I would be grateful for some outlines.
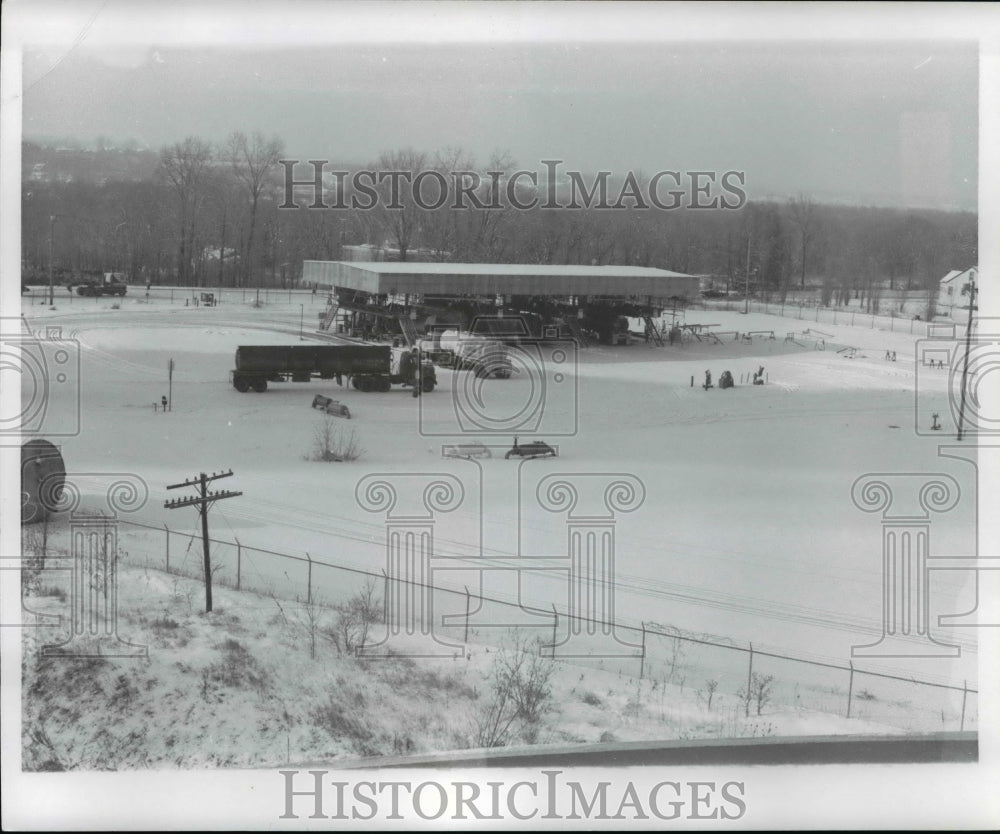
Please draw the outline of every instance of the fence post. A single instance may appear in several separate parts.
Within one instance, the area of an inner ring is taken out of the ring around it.
[[[467,645],[468,640],[470,609],[470,595],[468,587],[465,585],[466,602],[465,619],[463,643]]]
[[[642,628],[642,645],[640,659],[640,680],[642,680],[644,676],[644,664],[646,652],[646,630],[645,623],[643,620],[641,624]]]
[[[963,695],[962,710],[960,726],[960,731],[964,730],[964,723],[966,711],[966,702],[968,689],[967,688],[967,681],[963,681]]]
[[[241,545],[238,538],[234,537],[237,545],[237,561],[236,584],[237,591],[241,590]]]
[[[391,629],[393,613],[390,607],[390,579],[385,569],[381,569],[381,573],[383,577],[383,609],[387,627]]]
[[[310,556],[308,552],[306,552],[306,555],[308,562],[307,595],[307,604],[312,604],[311,591],[312,567],[312,561]]]
[[[749,708],[751,696],[752,673],[753,665],[753,652],[752,643],[749,643],[749,660],[747,684],[745,703],[745,717],[749,717]]]
[[[849,688],[848,693],[846,718],[850,718],[851,712],[854,670],[853,662],[850,662]]]
[[[163,524],[166,536],[166,572],[169,573],[170,571],[170,533],[169,529],[166,524]]]
[[[552,647],[552,656],[555,657],[555,653],[557,638],[558,621],[559,615],[553,602],[552,607],[554,617]]]

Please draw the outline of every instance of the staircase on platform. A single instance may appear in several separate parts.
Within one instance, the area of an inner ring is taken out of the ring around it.
[[[413,320],[407,315],[401,315],[397,317],[403,335],[406,340],[407,344],[411,348],[417,346],[418,338],[418,334]]]
[[[330,305],[327,309],[325,316],[320,322],[319,329],[324,331],[328,331],[335,320],[339,309],[339,305]]]
[[[644,317],[646,334],[649,340],[656,346],[662,347],[664,344],[662,333],[650,316]]]

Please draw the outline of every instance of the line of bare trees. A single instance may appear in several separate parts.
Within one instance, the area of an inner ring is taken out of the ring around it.
[[[971,267],[978,260],[977,217],[972,213],[820,204],[805,194],[786,201],[749,202],[740,209],[544,209],[494,208],[498,179],[486,177],[471,185],[464,207],[421,208],[405,187],[393,206],[388,182],[376,183],[380,198],[372,209],[313,209],[311,189],[299,190],[298,210],[279,209],[285,198],[282,140],[235,132],[218,147],[193,136],[161,150],[154,172],[137,179],[52,181],[26,176],[22,204],[22,264],[26,279],[47,273],[50,249],[57,273],[94,269],[126,272],[131,280],[214,286],[289,286],[299,279],[303,259],[341,259],[345,244],[367,244],[392,250],[392,257],[404,260],[638,265],[713,276],[719,290],[742,292],[748,283],[755,295],[776,299],[807,287],[817,289],[826,303],[852,296],[872,304],[884,288],[899,293],[932,291],[947,269]],[[407,148],[383,153],[363,166],[329,163],[326,170],[439,171],[448,179],[455,171],[512,173],[518,166],[508,153],[496,152],[481,165],[462,149],[448,148],[432,154]],[[349,179],[331,186],[325,201],[337,204],[336,185],[349,189]],[[301,163],[296,179],[308,177],[309,165]],[[349,192],[338,201],[350,205]],[[426,199],[434,201],[434,183]]]
[[[199,258],[199,245],[214,239],[219,269],[219,284],[223,282],[226,263],[231,248],[235,274],[232,282],[238,286],[250,286],[261,265],[259,250],[261,204],[283,152],[282,142],[276,138],[268,139],[258,133],[249,136],[241,132],[233,132],[221,147],[215,148],[194,136],[165,148],[161,151],[158,175],[173,195],[177,245],[177,279],[181,284],[202,283],[191,279],[204,277],[193,274]],[[274,231],[268,227],[264,232],[273,238]],[[234,235],[232,248],[227,233]]]

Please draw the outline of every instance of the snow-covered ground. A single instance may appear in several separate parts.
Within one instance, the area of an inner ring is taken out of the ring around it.
[[[213,612],[205,615],[199,581],[127,566],[121,573],[119,634],[148,646],[147,658],[39,659],[39,645],[54,638],[50,629],[25,629],[23,763],[28,771],[298,766],[317,761],[343,763],[364,756],[413,754],[480,747],[482,720],[489,707],[497,657],[515,657],[510,637],[431,660],[402,657],[365,662],[342,655],[328,635],[336,631],[337,611],[217,587]],[[864,714],[870,703],[857,698],[852,719],[820,709],[765,701],[760,716],[753,700],[748,710],[733,690],[716,690],[710,702],[705,689],[657,677],[638,678],[599,668],[544,662],[551,695],[541,720],[510,736],[510,743],[565,744],[688,738],[769,737],[806,734],[901,733],[906,729]],[[49,584],[27,601],[34,612],[59,611],[60,603]]]
[[[535,492],[546,475],[630,475],[642,485],[642,506],[615,515],[615,618],[624,627],[655,623],[669,631],[846,667],[853,646],[878,641],[882,616],[882,516],[860,511],[851,500],[852,483],[865,473],[948,473],[963,493],[957,507],[930,520],[930,556],[975,553],[975,479],[972,465],[937,453],[942,437],[928,432],[933,412],[949,427],[949,371],[917,366],[919,338],[903,333],[723,311],[688,311],[686,322],[718,325],[719,331],[774,331],[769,335],[659,347],[643,343],[569,351],[554,380],[551,350],[541,353],[548,379],[539,432],[519,432],[558,447],[559,457],[519,462],[502,459],[514,432],[460,436],[456,412],[507,416],[537,399],[539,388],[526,372],[473,389],[467,379],[439,369],[437,390],[416,400],[406,388],[379,395],[340,388],[333,382],[273,384],[265,394],[239,394],[227,380],[239,344],[297,344],[311,335],[323,298],[276,296],[260,308],[240,303],[194,308],[141,297],[24,308],[28,324],[37,332],[56,325],[80,346],[80,385],[52,386],[49,413],[71,414],[79,395],[80,434],[60,439],[67,467],[84,487],[85,501],[97,501],[105,473],[135,473],[149,485],[149,501],[129,520],[193,533],[196,511],[163,509],[167,486],[203,472],[234,470],[219,486],[243,491],[243,496],[215,504],[209,516],[213,538],[377,572],[386,569],[386,515],[360,508],[356,490],[361,479],[376,473],[402,484],[416,473],[456,476],[465,491],[459,507],[434,517],[434,557],[435,583],[548,609],[568,605],[565,572],[498,570],[479,572],[480,567],[522,568],[519,557],[539,557],[549,566],[566,557],[567,515],[544,511]],[[961,647],[960,658],[854,659],[857,667],[956,685],[977,680],[974,629],[936,627],[938,614],[962,613],[975,607],[974,575],[960,571],[933,571],[929,595],[933,636]],[[320,392],[348,404],[353,418],[336,426],[355,433],[365,454],[353,463],[329,464],[309,461],[319,415],[309,404]],[[817,691],[846,692],[846,675],[759,657],[754,668],[774,675],[783,706],[821,704]],[[891,695],[938,719],[878,716],[905,729],[954,729],[963,694],[902,683]],[[304,596],[303,563],[247,556],[260,585],[287,599]],[[691,643],[685,661],[689,695],[712,675],[737,681],[747,657],[734,651],[732,668]],[[163,560],[163,533],[123,526],[119,540],[133,562],[157,567]],[[358,586],[346,573],[318,570],[313,593],[336,602]],[[465,439],[493,445],[493,457],[475,462],[442,458],[441,446]],[[201,549],[174,544],[172,566],[195,571]],[[651,652],[646,677],[667,678],[669,647]],[[152,407],[167,391],[167,360],[174,359],[173,410],[165,415]],[[801,732],[823,732],[831,725],[812,711],[794,718]],[[700,387],[707,369],[715,382],[728,369],[738,384],[730,390]],[[742,384],[763,364],[767,385]],[[633,675],[637,664],[609,662],[603,667]],[[880,681],[868,677],[854,687],[877,694]],[[485,619],[475,639],[488,646],[491,632]],[[464,600],[456,595],[445,614],[464,612]],[[975,722],[975,699],[971,695],[966,729]],[[217,559],[232,560],[236,548],[220,548]],[[831,713],[843,707],[837,693],[829,698]]]

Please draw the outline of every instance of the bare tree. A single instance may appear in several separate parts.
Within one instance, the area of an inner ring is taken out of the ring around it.
[[[315,461],[332,462],[349,462],[354,461],[361,457],[365,452],[356,433],[353,429],[348,432],[338,425],[339,419],[330,414],[324,414],[322,419],[314,426],[312,452],[308,459]]]
[[[706,702],[706,708],[711,712],[714,695],[720,683],[715,679],[706,679],[705,684],[704,695],[702,696]]]
[[[771,692],[771,687],[774,679],[774,675],[761,675],[754,673],[752,677],[751,688],[756,705],[756,712],[758,716],[761,715],[762,709],[770,700]]]
[[[764,675],[754,672],[751,676],[750,681],[737,692],[737,697],[743,702],[745,709],[745,716],[749,716],[750,703],[756,703],[756,714],[760,716],[764,706],[770,701],[772,684],[774,680],[774,675]]]
[[[326,631],[327,636],[333,641],[339,653],[355,656],[366,644],[371,626],[384,620],[385,612],[385,604],[382,597],[377,592],[377,586],[374,579],[367,579],[361,589],[345,603],[337,607],[338,615],[335,624]]]
[[[244,187],[249,197],[249,213],[248,226],[243,246],[243,258],[241,266],[241,283],[245,286],[250,285],[256,265],[254,259],[258,216],[261,198],[265,191],[270,173],[274,170],[283,153],[283,143],[276,137],[267,139],[257,131],[249,137],[238,131],[230,135],[225,147],[224,155],[237,179]]]
[[[206,180],[206,205],[212,216],[211,235],[213,241],[218,240],[219,259],[213,270],[214,276],[210,274],[208,278],[214,277],[216,282],[220,287],[226,284],[227,263],[233,263],[236,250],[234,245],[239,218],[239,201],[237,192],[239,187],[231,170],[223,169],[214,169]]]
[[[297,619],[300,627],[309,641],[310,660],[316,660],[317,637],[325,632],[324,623],[325,616],[328,611],[323,602],[318,599],[314,599],[301,603]]]
[[[766,205],[763,210],[762,222],[760,226],[762,259],[760,272],[762,287],[766,301],[769,291],[778,290],[783,302],[786,296],[791,269],[791,259],[789,243],[779,210],[775,205]]]
[[[295,259],[339,260],[341,256],[340,248],[342,236],[346,236],[345,221],[339,212],[325,211],[304,211],[294,213],[294,222],[288,232],[290,238],[289,245]]]
[[[459,261],[474,260],[469,255],[471,248],[471,236],[468,225],[469,210],[454,208],[458,198],[457,189],[479,186],[479,175],[475,171],[475,163],[461,148],[449,147],[435,154],[432,168],[440,177],[436,185],[423,187],[421,197],[423,203],[433,205],[444,199],[444,203],[437,208],[423,211],[420,224],[420,243],[432,250],[432,256],[439,260],[448,260],[457,255]],[[448,198],[435,192],[441,185],[446,185]],[[466,197],[463,202],[472,202]]]
[[[550,679],[553,671],[552,661],[540,655],[539,644],[515,635],[508,644],[502,644],[493,665],[490,697],[476,717],[474,729],[477,744],[482,747],[501,747],[506,745],[516,733],[522,734],[529,743],[533,743],[541,721],[552,708]]]
[[[160,157],[160,172],[177,197],[179,230],[178,249],[178,281],[182,284],[187,284],[190,277],[197,213],[203,196],[202,185],[213,156],[212,149],[209,144],[195,137],[189,137],[180,142],[162,149]]]
[[[491,154],[487,164],[485,174],[481,179],[478,187],[473,192],[478,202],[473,204],[470,199],[470,208],[462,212],[464,234],[457,247],[456,257],[460,260],[469,260],[475,262],[502,262],[504,249],[510,243],[507,239],[511,224],[511,212],[490,207],[500,205],[504,179],[517,165],[509,152],[497,150]]]
[[[427,170],[427,154],[408,148],[400,150],[382,153],[372,167],[377,172],[379,200],[374,212],[385,232],[395,243],[399,251],[399,261],[406,261],[410,250],[414,244],[425,212],[413,199],[413,181],[422,171]]]
[[[818,221],[817,205],[808,195],[800,194],[789,201],[789,207],[791,218],[798,232],[800,276],[800,288],[805,288],[807,265],[807,256],[817,231]]]

